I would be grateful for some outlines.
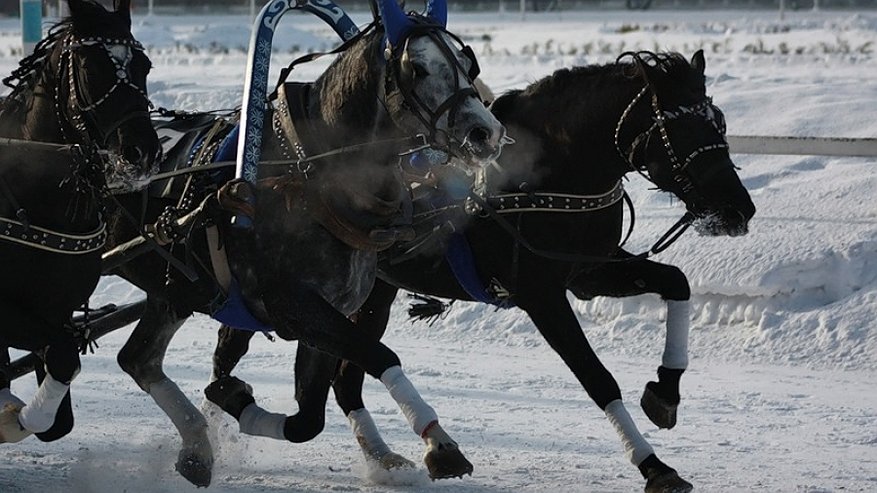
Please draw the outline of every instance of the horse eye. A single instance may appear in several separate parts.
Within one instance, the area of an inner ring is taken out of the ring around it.
[[[412,67],[413,65],[414,75],[417,77],[425,77],[429,75],[429,73],[427,69],[423,66],[419,64],[413,62]]]

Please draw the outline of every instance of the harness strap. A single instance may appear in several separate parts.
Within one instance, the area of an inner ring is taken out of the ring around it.
[[[312,85],[308,83],[289,83],[280,85],[276,90],[277,96],[276,108],[273,114],[273,122],[278,139],[278,146],[285,159],[296,159],[300,162],[308,157],[305,149],[313,149],[314,140],[308,124],[309,120],[307,110],[307,106]],[[298,169],[305,174],[306,169]],[[307,169],[311,168],[309,163]]]
[[[621,262],[644,259],[653,254],[660,253],[679,238],[693,220],[695,216],[688,212],[663,235],[649,251],[623,258],[597,256],[548,251],[533,247],[519,231],[478,195],[470,193],[470,199],[480,206],[490,218],[496,221],[498,225],[511,235],[516,242],[535,255],[557,261],[573,263],[598,263]]]
[[[220,240],[218,228],[216,225],[211,225],[205,229],[206,236],[211,264],[216,281],[224,295],[228,293],[232,278],[227,256],[226,251]]]
[[[544,212],[577,213],[591,212],[609,207],[621,200],[625,193],[620,179],[612,189],[605,193],[594,195],[583,195],[543,192],[525,192],[489,195],[485,200],[500,214],[505,214],[525,211],[530,212]]]
[[[106,223],[100,217],[98,229],[84,234],[73,234],[60,232],[23,223],[15,220],[0,218],[0,240],[8,241],[21,244],[25,246],[55,253],[78,255],[94,252],[102,249],[107,238]]]

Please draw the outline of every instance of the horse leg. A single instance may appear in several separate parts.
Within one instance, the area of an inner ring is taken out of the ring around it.
[[[296,398],[300,409],[295,415],[289,416],[277,415],[278,419],[283,416],[283,438],[294,443],[301,443],[311,440],[323,431],[325,420],[325,408],[329,386],[337,364],[337,359],[313,349],[306,344],[299,343],[295,362]],[[214,353],[212,381],[223,379],[227,383],[234,368],[247,351],[254,332],[234,329],[223,324],[219,331],[218,343]],[[251,389],[241,392],[230,392],[222,397],[217,397],[214,386],[209,392],[214,398],[222,400],[221,407],[238,419],[246,406],[252,403]]]
[[[382,438],[369,412],[365,407],[362,398],[362,387],[365,374],[361,368],[344,361],[340,366],[333,382],[333,388],[337,402],[348,419],[355,437],[367,459],[375,461],[386,470],[415,467],[414,463],[401,455],[392,451]],[[398,292],[398,288],[377,279],[369,296],[357,313],[354,319],[357,328],[374,340],[380,340],[386,329],[392,304]]]
[[[230,375],[242,357],[248,352],[250,341],[256,332],[241,330],[237,330],[222,323],[218,332],[218,339],[213,358],[213,368],[211,376],[211,382]]]
[[[471,473],[472,466],[459,450],[458,446],[440,426],[435,412],[422,398],[402,371],[398,357],[390,349],[357,330],[354,324],[308,287],[290,285],[281,281],[279,286],[266,285],[263,289],[263,300],[279,337],[299,340],[319,350],[350,361],[384,383],[392,397],[397,403],[414,431],[423,439],[427,446],[424,460],[432,478],[456,477]],[[241,409],[241,394],[247,394],[244,382],[232,377],[213,382],[206,391],[209,399],[237,418],[244,433],[281,439],[285,439],[284,431],[286,416],[267,412],[256,405],[252,396],[247,396],[248,404]]]
[[[585,337],[573,311],[566,298],[564,290],[549,291],[540,283],[541,293],[519,293],[516,301],[519,307],[526,311],[544,338],[572,371],[594,402],[602,409],[620,437],[628,459],[636,466],[647,481],[645,492],[656,493],[669,491],[686,492],[692,489],[691,484],[679,477],[676,471],[659,460],[652,447],[637,429],[622,401],[618,384],[596,355]]]
[[[35,433],[36,438],[44,442],[49,442],[57,440],[68,434],[72,430],[74,423],[74,418],[72,408],[72,402],[69,388],[67,392],[62,400],[56,413],[53,425],[45,432]],[[35,371],[37,381],[41,384],[44,380],[46,376],[46,371],[44,367],[36,366]]]
[[[677,411],[680,401],[680,379],[688,364],[688,347],[690,311],[690,286],[684,273],[676,267],[644,259],[622,262],[616,262],[604,264],[573,280],[569,287],[577,297],[589,299],[595,296],[627,297],[647,293],[658,293],[665,302],[667,307],[665,344],[661,364],[657,369],[658,381],[648,381],[641,400],[641,406],[651,421],[660,428],[671,429],[677,423]],[[622,251],[625,256],[630,254]]]
[[[177,314],[173,306],[165,300],[149,296],[143,315],[118,355],[117,360],[122,369],[132,377],[141,389],[148,393],[171,420],[182,438],[182,445],[175,467],[180,474],[196,486],[209,486],[212,474],[213,455],[207,432],[207,423],[204,417],[179,388],[163,371],[163,362],[169,342],[188,316]]]
[[[45,439],[60,438],[72,429],[72,411],[69,405],[69,385],[79,372],[80,366],[78,346],[72,335],[63,329],[64,315],[52,316],[48,318],[39,317],[25,311],[19,307],[8,303],[0,303],[0,310],[4,315],[4,320],[12,327],[27,328],[27,342],[21,341],[13,346],[34,350],[46,347],[44,377],[40,381],[37,391],[28,404],[22,405],[20,400],[11,393],[8,384],[0,393],[0,403],[2,407],[0,414],[0,442],[17,442],[34,433],[47,433]],[[66,398],[68,403],[61,415],[62,419],[57,428],[53,430],[59,409]],[[8,334],[5,339],[18,340],[22,335]]]

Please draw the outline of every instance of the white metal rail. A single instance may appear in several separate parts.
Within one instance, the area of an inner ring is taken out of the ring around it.
[[[764,136],[727,136],[730,152],[741,154],[770,154],[793,155],[844,156],[857,157],[877,157],[877,138],[841,138],[819,137],[786,137]]]

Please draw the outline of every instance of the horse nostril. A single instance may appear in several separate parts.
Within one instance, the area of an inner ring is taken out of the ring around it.
[[[488,144],[490,138],[491,132],[487,129],[483,127],[474,127],[469,133],[467,137],[468,141],[474,144],[480,145],[484,145]]]
[[[130,145],[122,147],[122,157],[128,162],[134,164],[138,164],[143,160],[145,155],[139,146]]]

